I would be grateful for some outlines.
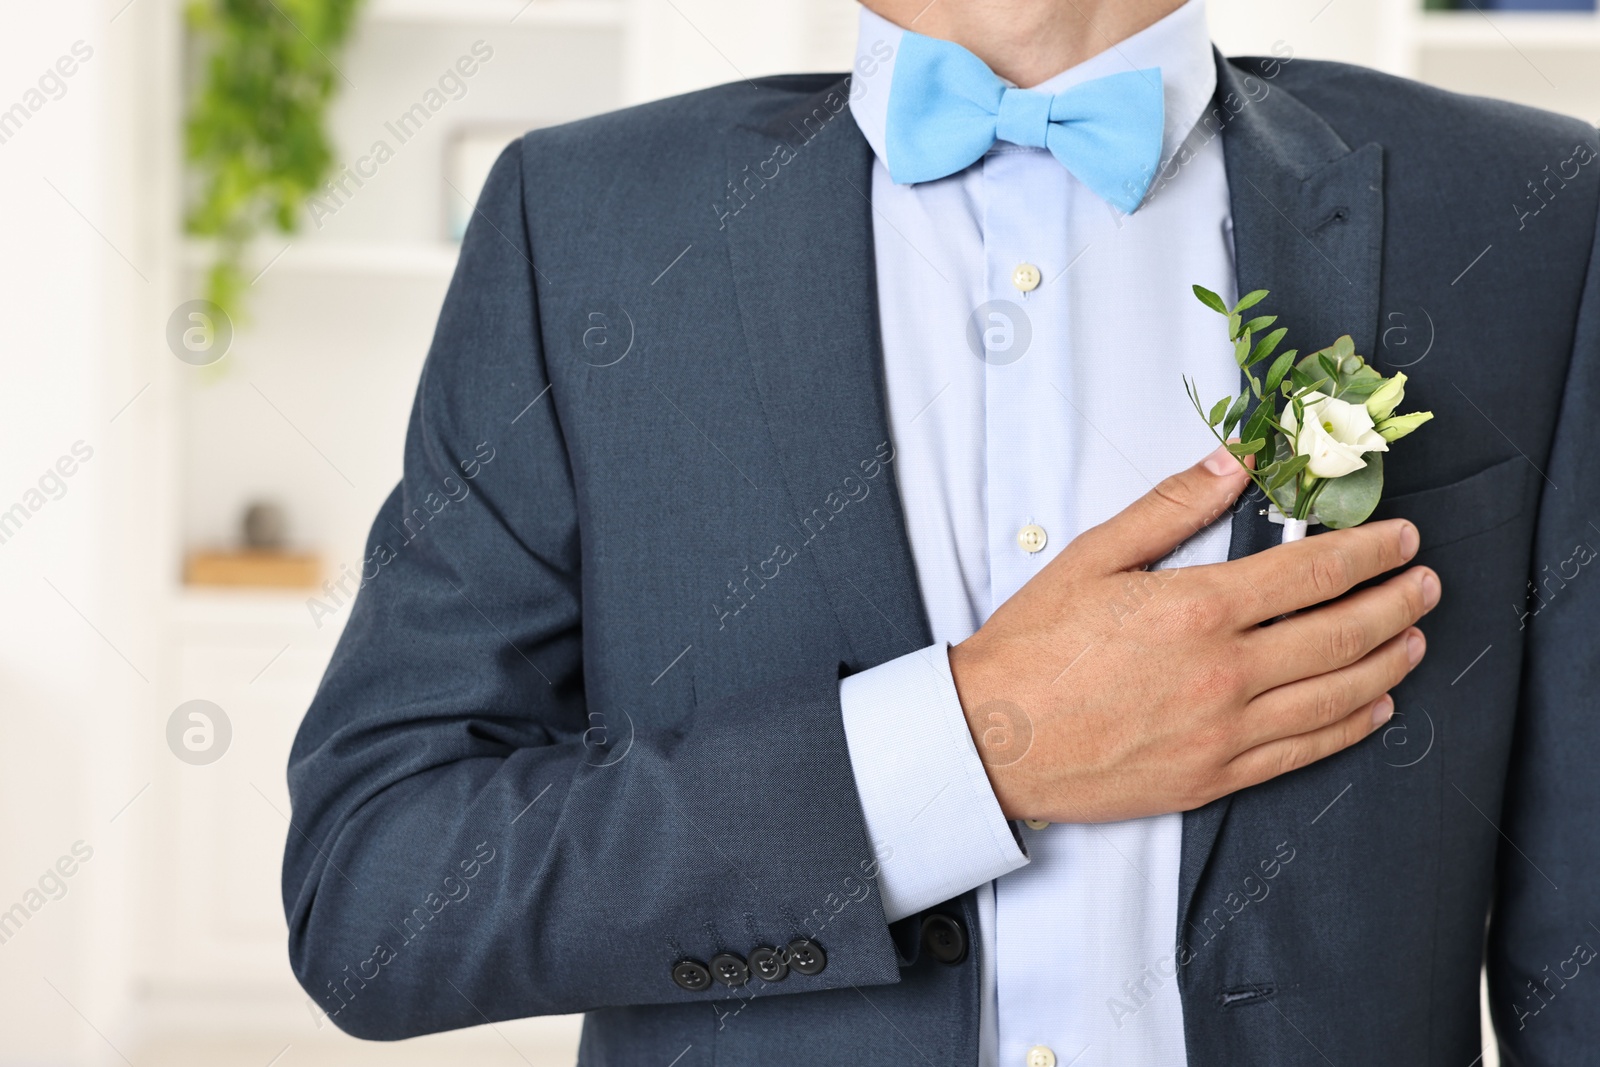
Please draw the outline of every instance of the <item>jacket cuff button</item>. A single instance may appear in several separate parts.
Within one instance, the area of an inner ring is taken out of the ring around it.
[[[820,945],[810,939],[800,938],[790,941],[787,947],[788,962],[795,972],[805,976],[813,976],[821,973],[827,965],[827,958]]]
[[[788,973],[788,965],[779,951],[769,946],[759,946],[751,950],[749,957],[749,967],[765,982],[776,982],[785,979]]]
[[[672,965],[671,975],[673,982],[687,992],[702,992],[711,986],[711,973],[704,963],[693,959],[683,959]]]
[[[960,964],[967,957],[968,945],[965,929],[958,920],[940,913],[931,913],[924,918],[921,929],[921,941],[923,949],[934,959],[946,965]]]
[[[745,960],[735,954],[724,952],[713,956],[710,961],[711,974],[719,982],[730,987],[740,987],[748,982],[750,972]]]

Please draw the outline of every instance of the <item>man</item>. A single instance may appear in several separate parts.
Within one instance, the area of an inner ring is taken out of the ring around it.
[[[581,1063],[1017,1065],[1468,1064],[1481,1054],[1477,994],[1487,920],[1491,998],[1507,1063],[1572,1065],[1594,1057],[1600,1008],[1595,909],[1600,589],[1593,576],[1600,330],[1595,133],[1577,122],[1290,55],[1225,62],[1208,45],[1202,0],[869,0],[853,74],[745,82],[529,135],[506,151],[484,189],[417,396],[402,482],[375,523],[363,593],[291,757],[295,815],[283,882],[296,975],[341,1028],[392,1039],[526,1015],[587,1011]],[[1210,454],[1180,377],[1219,397],[1240,380],[1219,319],[1189,295],[1195,282],[1233,297],[1258,288],[1305,351],[1347,334],[1437,422],[1393,449],[1376,521],[1286,545],[1227,453]]]

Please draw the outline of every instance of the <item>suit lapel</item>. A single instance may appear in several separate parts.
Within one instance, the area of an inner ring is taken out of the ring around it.
[[[851,670],[863,669],[932,643],[912,559],[891,461],[875,479],[865,476],[892,444],[887,425],[870,201],[872,153],[848,109],[848,83],[843,81],[744,129],[730,139],[727,178],[744,205],[727,220],[729,253],[746,342],[769,429],[779,452],[798,539],[824,523],[805,524],[818,508],[828,514],[844,496],[847,477],[869,487],[866,500],[851,503],[807,543],[849,644]]]
[[[1375,142],[1352,150],[1320,117],[1265,76],[1246,66],[1236,66],[1218,56],[1217,116],[1224,118],[1223,141],[1231,197],[1238,292],[1270,289],[1272,294],[1259,310],[1279,315],[1304,353],[1330,343],[1342,334],[1351,334],[1358,352],[1370,356],[1377,338],[1383,222],[1383,151]],[[1180,942],[1183,937],[1194,897],[1232,799],[1228,796],[1184,816],[1179,892]],[[1233,516],[1229,558],[1238,558],[1280,543],[1280,530],[1266,519],[1264,503],[1252,495],[1242,499]]]

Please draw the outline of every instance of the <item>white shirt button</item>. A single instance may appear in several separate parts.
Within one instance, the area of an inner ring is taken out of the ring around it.
[[[1036,524],[1028,524],[1020,529],[1017,536],[1018,543],[1027,553],[1034,554],[1042,550],[1047,544],[1047,532],[1040,526]]]
[[[1050,824],[1047,820],[1027,819],[1023,821],[1027,827],[1036,831],[1047,828]]]
[[[1014,269],[1011,280],[1015,288],[1023,293],[1031,292],[1039,286],[1042,277],[1038,267],[1028,263],[1021,263]]]
[[[1055,1055],[1051,1049],[1045,1046],[1037,1045],[1028,1050],[1026,1060],[1027,1067],[1056,1067],[1057,1060]]]

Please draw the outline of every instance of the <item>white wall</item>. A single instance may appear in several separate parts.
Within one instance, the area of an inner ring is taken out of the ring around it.
[[[1275,43],[1286,42],[1297,56],[1344,61],[1394,71],[1404,65],[1399,50],[1403,46],[1396,31],[1396,17],[1407,0],[1208,0],[1208,14],[1216,44],[1228,55],[1269,55]]]
[[[6,828],[0,856],[0,907],[41,905],[0,947],[0,1055],[16,1062],[89,1062],[106,1048],[85,1019],[112,1024],[120,1010],[128,961],[120,909],[139,870],[139,805],[111,820],[146,780],[126,756],[160,652],[140,623],[136,581],[121,575],[164,523],[160,483],[138,464],[160,406],[159,391],[149,391],[113,422],[111,416],[142,387],[129,353],[142,343],[129,326],[153,293],[148,237],[153,222],[133,211],[128,188],[119,181],[130,150],[129,125],[113,104],[119,87],[138,77],[140,58],[124,24],[90,3],[9,4],[0,18],[0,107],[39,105],[0,148],[0,202],[6,204],[0,278],[0,508],[39,506],[0,548],[0,801]],[[41,477],[80,441],[79,454],[91,454],[54,494],[37,494]],[[36,894],[41,876],[65,855],[72,873],[59,900]],[[79,41],[77,70],[58,85],[47,76],[42,97],[28,93]],[[93,857],[73,867],[72,848],[79,840]],[[135,486],[148,505],[128,507]]]

